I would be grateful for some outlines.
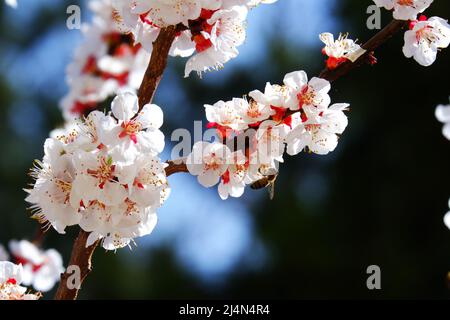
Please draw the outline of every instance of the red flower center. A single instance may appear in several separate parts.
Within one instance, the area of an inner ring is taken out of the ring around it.
[[[280,107],[272,106],[271,105],[271,109],[275,111],[276,112],[275,115],[272,116],[272,119],[276,122],[281,122],[284,118],[286,114],[287,110],[288,109]]]
[[[230,183],[230,173],[228,169],[222,176],[222,180],[225,185]]]
[[[88,169],[87,172],[90,175],[98,179],[99,183],[98,188],[103,189],[106,183],[114,180],[114,174],[116,167],[116,166],[112,164],[112,160],[111,158],[105,159],[105,157],[102,157],[100,161],[100,166],[95,170]]]
[[[119,138],[124,138],[128,136],[136,145],[137,143],[137,133],[142,130],[141,129],[141,125],[137,122],[132,120],[127,122],[122,123],[121,127],[123,129],[119,135]]]
[[[209,24],[207,21],[212,17],[215,12],[214,10],[210,10],[202,9],[201,14],[199,18],[195,20],[189,21],[189,25],[192,35],[192,39],[195,43],[197,52],[202,52],[212,47],[213,44],[209,37],[205,37],[204,32],[205,32],[211,35],[212,31],[213,31],[214,25]]]
[[[305,85],[297,96],[299,103],[299,109],[302,109],[304,105],[313,105],[316,97],[316,93],[315,92],[309,85]]]

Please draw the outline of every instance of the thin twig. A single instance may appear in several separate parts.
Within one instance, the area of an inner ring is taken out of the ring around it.
[[[167,177],[168,177],[176,173],[187,173],[189,172],[187,166],[185,162],[181,161],[168,161],[167,163],[168,165],[165,170],[166,172]]]

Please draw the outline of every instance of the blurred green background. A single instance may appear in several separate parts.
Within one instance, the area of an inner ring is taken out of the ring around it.
[[[441,221],[448,207],[450,168],[450,143],[441,135],[441,126],[434,117],[435,105],[449,102],[450,51],[443,51],[433,66],[425,69],[402,55],[403,36],[399,34],[376,53],[380,63],[373,67],[363,67],[334,83],[331,95],[334,102],[351,103],[350,123],[335,153],[325,157],[306,154],[287,158],[277,182],[275,200],[270,201],[266,193],[247,190],[243,198],[221,202],[216,190],[203,190],[191,176],[181,175],[171,178],[172,196],[159,214],[159,223],[153,234],[138,241],[138,247],[113,253],[97,250],[94,259],[94,271],[89,277],[81,293],[81,299],[252,298],[296,299],[301,298],[450,298],[446,275],[450,270],[450,232]],[[34,159],[43,157],[42,145],[49,131],[62,122],[58,101],[67,91],[64,81],[64,71],[81,39],[80,31],[70,31],[65,27],[66,9],[72,1],[53,1],[20,0],[17,11],[0,4],[0,109],[0,143],[2,150],[0,161],[0,243],[6,245],[10,239],[33,238],[37,225],[28,217],[22,189],[31,181],[26,174]],[[242,95],[256,88],[263,89],[266,81],[280,84],[285,73],[302,69],[311,76],[319,74],[324,64],[318,33],[328,31],[334,33],[349,32],[351,38],[366,40],[377,31],[366,29],[367,7],[373,3],[369,0],[279,0],[278,4],[258,8],[250,13],[247,42],[241,47],[241,56],[226,65],[224,71],[208,74],[201,80],[195,76],[183,79],[184,59],[172,59],[155,101],[166,110],[163,131],[167,133],[176,128],[193,128],[193,120],[204,120],[203,104]],[[67,263],[76,228],[71,228],[66,236],[49,231],[43,246],[59,249]],[[382,273],[382,291],[369,291],[366,286],[366,267],[374,264],[380,266]],[[436,1],[426,14],[450,18],[450,1]],[[83,22],[88,22],[91,16],[81,0]],[[382,24],[386,25],[391,19],[391,14],[383,11]]]

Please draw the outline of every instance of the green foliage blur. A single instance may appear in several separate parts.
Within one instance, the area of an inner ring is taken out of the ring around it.
[[[89,277],[81,293],[81,299],[133,299],[264,298],[287,299],[320,298],[394,299],[399,298],[450,298],[446,274],[450,271],[450,232],[442,222],[450,193],[450,143],[441,135],[441,126],[434,117],[435,105],[447,103],[450,94],[449,77],[450,50],[441,52],[433,67],[424,68],[402,55],[403,37],[399,33],[376,53],[379,63],[373,67],[366,66],[335,82],[331,94],[333,102],[347,102],[351,104],[350,123],[335,153],[326,157],[305,154],[287,158],[277,182],[275,201],[263,196],[257,201],[250,202],[247,195],[240,201],[249,202],[256,234],[265,246],[268,257],[263,265],[251,269],[235,266],[224,283],[201,281],[177,262],[169,245],[134,254],[126,249],[115,254],[97,250],[94,259],[94,271]],[[7,79],[28,77],[26,73],[9,76],[0,72],[0,143],[2,150],[0,161],[0,243],[7,244],[9,239],[32,238],[38,225],[28,217],[23,189],[31,180],[26,174],[34,159],[42,158],[42,146],[48,132],[62,122],[57,103],[59,98],[44,90],[30,94],[27,88],[15,86]],[[256,88],[263,89],[266,81],[281,83],[284,74],[295,70],[304,69],[311,76],[320,72],[324,60],[319,47],[302,46],[278,35],[284,30],[274,30],[264,36],[269,48],[263,57],[249,66],[235,65],[232,72],[221,78],[221,72],[205,76],[202,81],[194,77],[183,80],[183,61],[171,59],[169,73],[160,86],[170,91],[175,76],[185,103],[168,106],[165,129],[192,126],[192,120],[203,119],[203,104],[242,95]],[[54,27],[64,28],[68,0],[42,9],[30,23],[33,28],[17,29],[7,16],[8,11],[0,4],[0,65],[3,71],[12,54],[28,50],[40,43]],[[373,1],[339,0],[332,15],[340,21],[339,28],[330,32],[348,31],[353,38],[368,39],[377,31],[366,29],[367,7]],[[56,248],[63,253],[65,262],[69,260],[71,243],[78,230],[72,227],[65,236],[50,230],[43,246]],[[366,286],[366,268],[374,263],[382,269],[382,291],[369,291]],[[450,1],[435,1],[427,15],[450,18]],[[16,127],[29,125],[20,119],[29,117],[36,113],[29,121],[40,129],[30,134]],[[391,19],[390,13],[383,13],[382,22],[385,26]],[[25,102],[37,108],[19,106],[18,101]],[[164,97],[158,95],[156,103],[165,102]],[[176,112],[182,112],[183,117],[176,117]]]

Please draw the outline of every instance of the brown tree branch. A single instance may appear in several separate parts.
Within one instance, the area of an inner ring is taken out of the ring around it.
[[[182,161],[168,161],[167,163],[168,165],[165,170],[166,172],[167,177],[168,177],[176,173],[187,173],[189,172],[186,164]]]
[[[95,242],[92,246],[86,248],[86,243],[89,235],[90,234],[82,230],[80,230],[79,234],[74,243],[70,260],[68,266],[78,266],[80,269],[80,286],[91,271],[92,267],[91,260],[94,252],[100,241]],[[57,292],[55,296],[55,300],[76,300],[80,289],[69,289],[68,285],[68,281],[70,276],[74,276],[74,273],[68,273],[67,271],[61,275],[61,280]]]
[[[157,88],[162,78],[165,68],[166,68],[170,49],[178,31],[176,26],[170,26],[161,30],[158,37],[153,45],[153,54],[151,55],[151,59],[138,92],[140,110],[146,104],[151,103],[154,97]]]

